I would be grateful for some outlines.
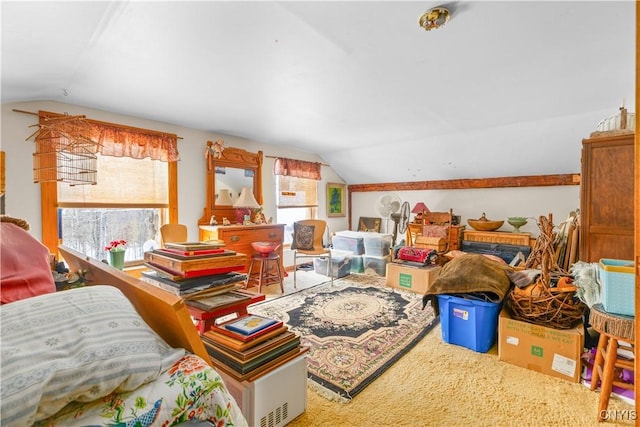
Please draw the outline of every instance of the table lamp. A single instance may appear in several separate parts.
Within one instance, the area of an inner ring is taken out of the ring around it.
[[[422,219],[423,212],[430,212],[430,211],[426,205],[422,202],[418,202],[413,208],[411,212],[416,214],[416,218],[415,216],[414,221],[416,223],[422,223],[423,217]]]
[[[216,201],[216,205],[221,206],[233,205],[233,201],[230,195],[230,191],[227,189],[221,189],[217,199]]]
[[[252,191],[247,187],[243,187],[240,195],[237,201],[232,205],[236,210],[236,215],[237,223],[241,224],[245,224],[245,222],[251,222],[251,209],[255,209],[260,207],[254,196]]]

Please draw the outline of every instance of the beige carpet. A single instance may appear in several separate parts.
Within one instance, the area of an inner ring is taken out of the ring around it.
[[[308,388],[307,411],[291,422],[290,427],[431,426],[590,426],[635,425],[627,417],[625,421],[597,423],[596,416],[599,393],[590,391],[586,386],[558,379],[498,361],[496,345],[487,353],[478,353],[459,346],[444,343],[441,338],[441,331],[438,325],[419,343],[349,403],[340,403],[327,400]],[[322,282],[323,277],[306,271],[298,276],[298,288]],[[634,407],[612,396],[608,410],[617,410],[620,417]],[[285,282],[285,294],[293,290],[291,273]]]

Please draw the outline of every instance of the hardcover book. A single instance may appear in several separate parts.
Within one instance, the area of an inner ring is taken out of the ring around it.
[[[175,242],[165,243],[164,247],[168,248],[177,249],[185,251],[189,251],[206,250],[215,249],[225,246],[224,242],[220,241],[218,242],[211,241],[207,242]]]
[[[249,361],[240,361],[226,354],[211,346],[206,345],[207,350],[213,358],[226,364],[240,374],[246,374],[258,368],[262,365],[273,360],[282,355],[298,348],[300,339],[288,342],[278,347],[276,347],[268,351]]]
[[[202,297],[199,293],[193,296],[188,296],[185,300],[186,304],[204,311],[210,311],[234,305],[240,302],[250,300],[251,296],[247,294],[226,290],[218,295],[210,295],[205,292],[206,296]]]
[[[175,288],[181,291],[185,291],[194,288],[201,288],[208,287],[217,288],[230,283],[242,282],[246,280],[246,274],[232,272],[223,274],[199,277],[175,281],[170,279],[156,270],[151,269],[140,272],[142,276],[162,283]]]
[[[172,253],[178,255],[187,256],[191,256],[211,254],[215,254],[224,253],[226,250],[223,248],[206,249],[200,250],[187,251],[180,249],[166,247],[160,250],[164,251],[166,253]]]
[[[220,332],[221,329],[214,326],[210,330],[205,332],[202,336],[202,340],[208,340],[219,343],[225,346],[238,351],[243,351],[253,347],[263,342],[288,330],[286,325],[283,324],[271,330],[268,328],[262,331],[263,335],[257,334],[255,335],[248,340],[244,341],[225,334]]]
[[[220,274],[239,269],[243,269],[247,259],[246,255],[236,253],[232,255],[216,256],[216,254],[185,260],[159,253],[148,251],[144,253],[144,261],[162,267],[167,271],[181,273],[186,277],[190,272],[199,276],[203,276],[202,272],[232,267],[232,270],[207,273],[210,274]]]
[[[176,270],[151,262],[144,262],[145,266],[161,274],[168,279],[175,281],[181,281],[186,279],[209,276],[229,273],[243,269],[245,264],[239,265],[224,267],[199,270],[187,271]]]
[[[260,365],[255,369],[249,372],[242,374],[223,362],[214,358],[213,364],[216,369],[220,369],[238,381],[243,381],[247,380],[252,381],[281,365],[308,351],[308,347],[299,346],[273,359]]]
[[[245,362],[251,360],[272,349],[292,341],[296,340],[300,343],[300,337],[291,331],[286,331],[276,336],[268,339],[244,351],[237,351],[216,341],[210,340],[202,340],[207,344],[225,354],[236,359],[236,360]]]
[[[204,251],[179,251],[180,253],[176,253],[175,250],[167,248],[163,249],[154,249],[152,252],[156,254],[171,258],[178,260],[187,260],[204,259],[208,259],[212,257],[222,257],[236,254],[236,252],[234,251],[222,249],[215,249],[211,251],[208,250]],[[204,252],[202,253],[194,253],[196,252]]]

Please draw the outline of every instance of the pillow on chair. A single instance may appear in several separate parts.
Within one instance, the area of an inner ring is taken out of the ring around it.
[[[311,225],[306,225],[302,224],[294,223],[294,227],[293,240],[291,247],[292,249],[303,250],[314,250],[314,232],[315,226]]]

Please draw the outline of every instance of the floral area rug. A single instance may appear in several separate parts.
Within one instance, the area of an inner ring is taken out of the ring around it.
[[[312,388],[329,399],[348,401],[355,396],[418,342],[438,323],[430,304],[423,311],[421,295],[402,290],[385,287],[383,277],[353,274],[335,282],[333,286],[328,282],[270,301],[251,306],[250,312],[285,321],[290,329],[300,335],[302,344],[310,348],[307,359],[308,373]]]

